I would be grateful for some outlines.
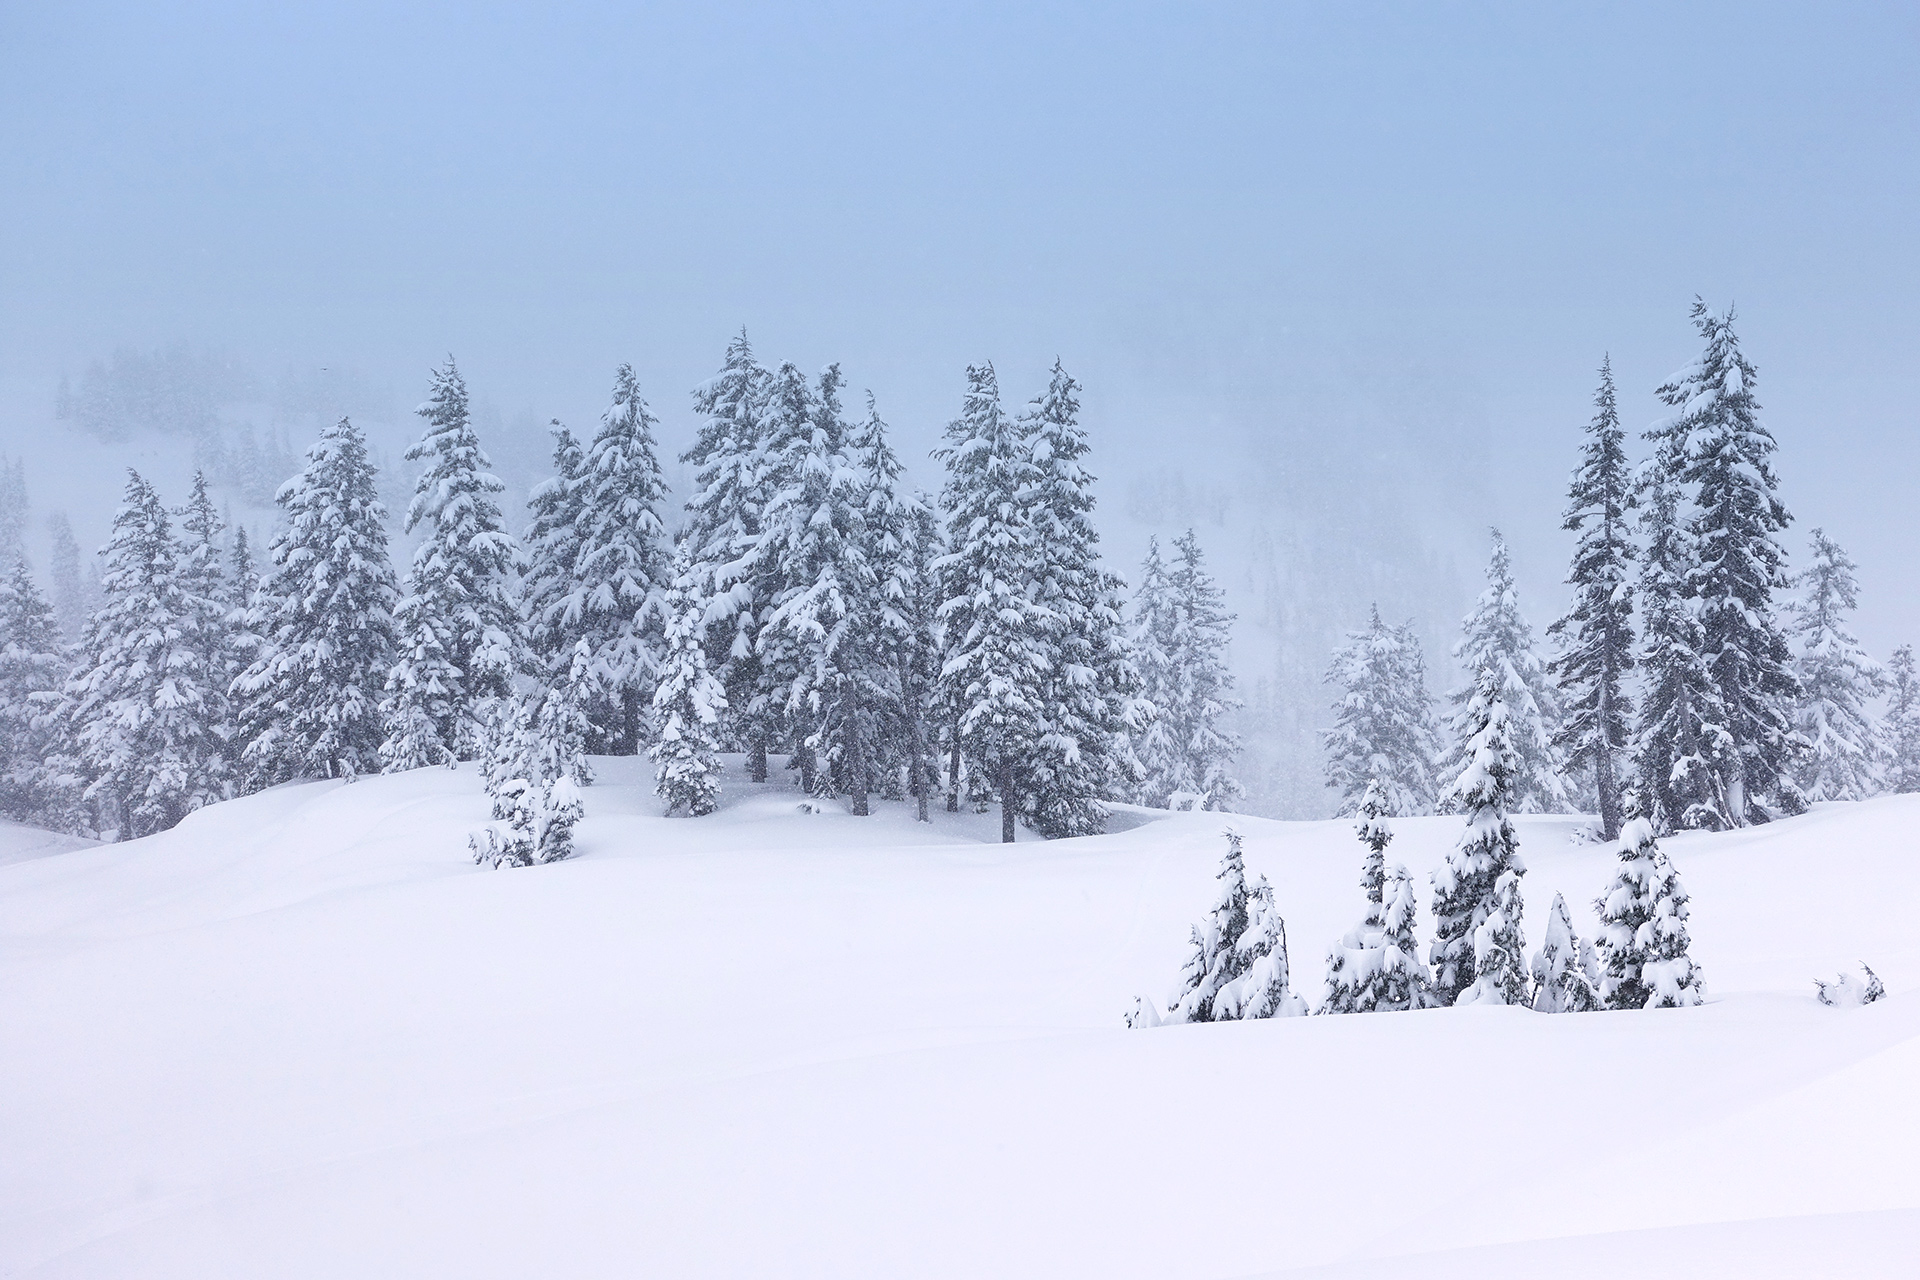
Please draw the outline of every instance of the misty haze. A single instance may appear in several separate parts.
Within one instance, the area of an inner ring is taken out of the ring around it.
[[[1909,6],[1125,5],[150,6],[101,3],[0,12],[0,1028],[0,1273],[25,1277],[504,1276],[1898,1276],[1920,1248],[1920,933],[1920,592],[1917,587],[1920,18]]]

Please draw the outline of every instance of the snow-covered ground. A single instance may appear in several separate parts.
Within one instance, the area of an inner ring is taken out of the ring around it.
[[[916,826],[897,804],[869,819],[799,812],[794,792],[733,784],[718,816],[661,820],[635,761],[603,761],[574,862],[498,873],[465,862],[465,833],[487,810],[470,769],[291,787],[206,810],[159,838],[11,860],[17,829],[0,849],[0,1274],[42,1277],[589,1277],[1906,1276],[1920,1241],[1920,931],[1920,796],[1829,808],[1757,831],[1666,842],[1693,896],[1693,934],[1712,1002],[1696,1010],[1551,1016],[1483,1008],[1126,1031],[1120,1018],[1136,993],[1163,994],[1212,893],[1225,818],[1126,811],[1105,838],[998,846],[993,814]],[[1316,1000],[1325,946],[1358,918],[1360,849],[1348,825],[1233,819],[1286,914],[1297,983]],[[1521,819],[1531,943],[1558,888],[1585,931],[1612,854],[1572,840],[1573,819]],[[1891,997],[1861,1010],[1820,1007],[1811,983],[1863,958],[1878,970]],[[1458,820],[1403,820],[1390,854],[1421,874],[1439,862]]]

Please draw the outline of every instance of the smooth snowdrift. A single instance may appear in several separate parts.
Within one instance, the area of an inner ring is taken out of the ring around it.
[[[1379,1275],[1382,1256],[1410,1276],[1905,1275],[1920,1231],[1919,972],[1920,797],[1836,806],[1756,831],[1667,841],[1694,899],[1693,936],[1712,1002],[1697,1010],[1566,1015],[1479,1008],[1126,1031],[1133,995],[1165,993],[1210,897],[1227,818],[1128,811],[1105,838],[998,846],[993,813],[917,826],[898,804],[869,819],[799,812],[793,791],[729,781],[724,810],[707,820],[661,819],[636,761],[601,761],[574,862],[495,873],[465,863],[465,832],[487,815],[471,769],[288,787],[201,812],[172,833],[0,865],[0,1273],[37,1277],[1198,1277]],[[1349,824],[1241,820],[1249,869],[1273,880],[1303,992],[1317,1004],[1325,948],[1359,918],[1361,849]],[[1612,854],[1573,841],[1574,819],[1520,819],[1530,949],[1559,889],[1584,936]],[[1890,998],[1858,1010],[1820,1007],[1811,982],[1864,959],[1886,980]],[[1456,834],[1457,818],[1403,820],[1389,854],[1424,878]]]

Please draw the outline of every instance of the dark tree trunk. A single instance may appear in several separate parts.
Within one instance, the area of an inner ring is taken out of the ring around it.
[[[910,766],[909,781],[916,804],[916,821],[929,823],[929,771],[927,767],[927,747],[924,718],[916,710],[911,717],[913,754]]]
[[[1012,843],[1016,841],[1016,809],[1013,785],[1013,762],[1010,754],[1002,757],[999,768],[999,785],[1001,808],[1001,843]]]
[[[763,734],[756,734],[750,741],[747,764],[750,782],[766,783],[768,774],[768,754],[766,738]]]
[[[947,785],[946,811],[950,813],[959,813],[960,776],[961,766],[961,750],[957,731],[953,738],[950,752]]]
[[[817,776],[816,760],[812,749],[803,742],[797,746],[796,752],[801,782],[801,788],[804,794],[810,797],[815,795]]]
[[[846,696],[843,735],[843,753],[850,812],[855,816],[869,816],[869,770],[859,731],[859,702],[857,692],[850,690]]]
[[[640,750],[640,702],[638,689],[628,685],[622,692],[622,721],[620,743],[615,755],[638,755]]]

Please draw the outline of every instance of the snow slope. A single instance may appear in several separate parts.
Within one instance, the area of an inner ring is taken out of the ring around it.
[[[708,820],[661,819],[636,761],[603,761],[574,862],[494,873],[464,862],[464,832],[487,812],[470,769],[287,787],[204,811],[161,837],[0,864],[0,1274],[39,1277],[1362,1277],[1381,1272],[1427,1276],[1906,1275],[1920,1234],[1919,943],[1907,906],[1920,890],[1920,797],[1837,806],[1753,832],[1668,841],[1693,897],[1695,946],[1713,1001],[1699,1010],[1552,1016],[1482,1008],[1127,1031],[1120,1019],[1135,994],[1165,991],[1211,894],[1222,816],[1125,813],[1105,838],[997,846],[993,814],[918,826],[895,804],[870,819],[799,812],[792,791],[730,782],[726,809]],[[1325,946],[1358,916],[1360,847],[1346,824],[1234,820],[1286,913],[1296,977],[1315,999]],[[1572,841],[1573,819],[1520,819],[1531,943],[1558,888],[1585,931],[1611,855]],[[1864,957],[1885,979],[1891,998],[1856,1011],[1819,1007],[1810,982]],[[1403,820],[1390,854],[1421,874],[1439,862],[1457,819]]]

